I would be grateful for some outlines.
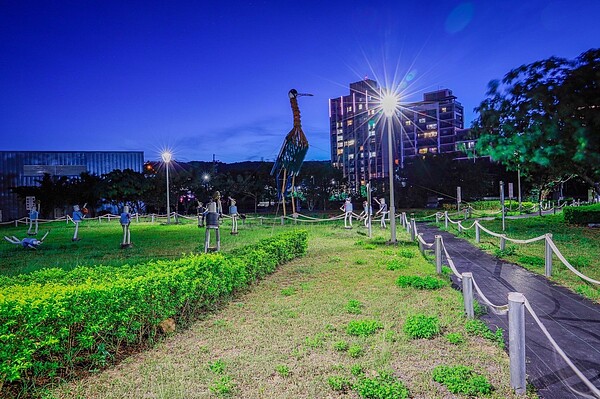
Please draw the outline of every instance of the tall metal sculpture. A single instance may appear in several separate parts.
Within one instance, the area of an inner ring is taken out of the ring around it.
[[[309,146],[308,141],[301,127],[300,111],[298,106],[297,97],[302,96],[312,96],[312,94],[298,93],[296,89],[291,89],[288,93],[293,114],[293,127],[286,137],[270,174],[276,176],[278,199],[283,201],[283,215],[286,216],[285,196],[290,188],[293,190],[296,176],[298,175],[300,170]],[[296,213],[295,204],[292,196],[292,212]],[[279,177],[283,172],[283,177]]]

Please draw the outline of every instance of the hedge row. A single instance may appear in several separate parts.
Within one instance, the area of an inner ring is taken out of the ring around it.
[[[112,267],[80,267],[68,272],[57,269],[49,269],[11,278],[12,286],[6,278],[0,290],[0,383],[64,375],[79,367],[95,368],[103,366],[125,345],[138,345],[154,338],[158,332],[158,325],[167,318],[184,319],[193,315],[199,310],[255,280],[273,272],[278,265],[306,253],[307,245],[307,231],[296,231],[282,234],[226,255],[221,254],[189,255],[177,260],[157,261],[132,266]]]
[[[499,200],[483,200],[481,201],[475,201],[468,203],[476,210],[501,210],[501,204]],[[518,211],[518,203],[514,198],[511,203],[510,199],[505,199],[505,206],[507,210]],[[528,209],[535,205],[533,202],[526,201],[522,201],[521,205],[523,209]]]
[[[589,205],[576,207],[565,207],[563,211],[564,216],[564,220],[569,223],[576,224],[600,223],[600,204]]]

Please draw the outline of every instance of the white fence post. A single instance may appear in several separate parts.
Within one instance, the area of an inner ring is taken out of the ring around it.
[[[552,260],[553,252],[549,241],[552,240],[552,236],[551,232],[546,234],[545,243],[545,276],[549,278],[552,274]]]
[[[445,225],[445,229],[448,229],[448,211],[445,211],[444,213]]]
[[[506,235],[502,234],[500,238],[500,250],[503,251],[505,250],[506,246]]]
[[[414,218],[411,218],[410,222],[411,228],[410,232],[411,240],[411,241],[415,241],[416,235],[416,223]]]
[[[458,222],[458,232],[459,234],[462,233],[463,229],[461,222]]]
[[[284,223],[284,216],[281,216],[281,224],[283,227]]]
[[[442,243],[441,238],[443,238],[439,235],[435,235],[435,250],[436,272],[439,274],[443,273],[442,272]]]
[[[439,222],[440,216],[439,217],[439,212],[436,212],[435,216],[436,218],[436,224],[440,223]]]
[[[514,390],[516,394],[524,394],[526,390],[525,344],[525,305],[524,307],[525,297],[522,293],[510,292],[508,296],[509,345],[510,373],[511,386]]]
[[[475,239],[477,243],[480,243],[480,228],[478,223],[475,223]]]
[[[473,289],[472,278],[472,272],[463,272],[462,275],[462,282],[463,298],[465,310],[468,319],[474,319]]]
[[[405,212],[402,212],[401,215],[401,219],[402,227],[406,227],[406,216]]]
[[[418,233],[418,237],[421,239],[418,239],[418,241],[419,249],[422,255],[424,255],[424,251],[425,251],[422,241],[422,239],[423,233]]]

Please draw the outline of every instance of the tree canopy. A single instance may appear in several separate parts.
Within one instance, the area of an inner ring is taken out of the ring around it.
[[[511,170],[515,170],[519,167],[542,187],[553,180],[559,180],[576,174],[593,187],[600,179],[600,49],[591,49],[572,60],[554,57],[521,66],[508,72],[501,81],[495,80],[490,83],[486,98],[475,110],[480,114],[471,127],[479,137],[477,148],[479,153],[490,155],[492,159],[501,163]]]

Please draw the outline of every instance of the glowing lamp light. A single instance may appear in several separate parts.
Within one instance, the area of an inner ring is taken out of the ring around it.
[[[161,155],[163,162],[168,163],[172,160],[172,156],[173,154],[169,151],[164,151]]]
[[[386,93],[382,96],[381,101],[381,107],[385,115],[385,116],[389,117],[394,115],[394,113],[397,108],[398,104],[398,100],[397,96],[391,93]]]

